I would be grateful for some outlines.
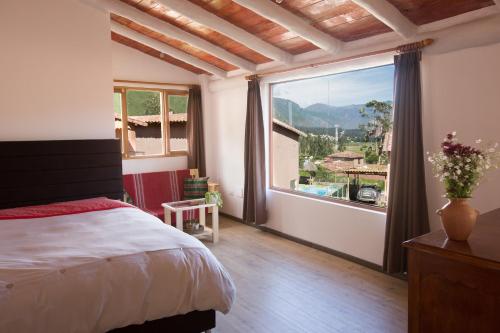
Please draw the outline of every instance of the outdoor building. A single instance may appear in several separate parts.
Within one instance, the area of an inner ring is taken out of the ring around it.
[[[140,116],[128,116],[128,123],[129,150],[139,155],[143,152],[154,151],[161,145],[162,135],[160,115],[144,115]],[[176,151],[187,151],[187,113],[177,113],[170,112],[168,117],[169,121],[170,149]],[[121,117],[115,113],[115,133],[117,138],[121,137],[122,125]]]
[[[303,132],[278,120],[274,119],[273,122],[273,133],[272,137],[273,143],[273,161],[274,165],[273,172],[273,178],[274,186],[286,189],[294,189],[299,179],[299,163],[290,163],[290,161],[299,161],[299,140],[300,136],[306,136]]]
[[[339,152],[329,155],[325,158],[323,162],[323,166],[329,170],[335,172],[341,172],[346,169],[350,168],[354,168],[365,164],[364,159],[364,155],[362,154],[350,151],[342,151],[344,152]]]

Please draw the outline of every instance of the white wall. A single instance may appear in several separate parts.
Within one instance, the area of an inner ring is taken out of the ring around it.
[[[198,84],[199,80],[197,75],[181,68],[170,64],[162,60],[152,57],[141,52],[113,41],[112,44],[112,71],[114,79],[131,80],[157,82],[166,82],[184,84]]]
[[[446,53],[425,55],[422,65],[423,95],[424,147],[425,151],[437,149],[446,132],[456,130],[464,140],[471,141],[477,137],[500,141],[500,126],[498,120],[500,100],[500,61],[500,44],[490,46],[456,51]],[[385,214],[283,193],[275,191],[268,191],[268,227],[305,240],[378,264],[382,264],[385,229]],[[210,83],[208,109],[211,115],[207,127],[211,152],[207,157],[210,172],[216,174],[221,184],[225,202],[224,212],[238,217],[242,216],[242,191],[244,184],[243,164],[244,132],[246,109],[246,82],[241,77]],[[500,200],[497,193],[500,182],[500,172],[495,175],[477,191],[473,204],[483,212],[500,207]],[[432,211],[443,204],[441,185],[428,173],[427,188],[433,229],[439,227],[439,221]],[[347,70],[363,65],[361,61],[336,65],[328,70],[335,71]],[[387,58],[365,60],[365,67],[386,62]],[[268,89],[265,85],[262,90],[263,106],[267,114]],[[265,114],[265,128],[267,129],[267,115]],[[304,72],[295,75],[304,76]]]
[[[187,160],[185,156],[180,156],[176,157],[167,157],[157,158],[139,159],[135,159],[123,160],[123,174],[144,173],[150,172],[169,171],[183,169],[187,169]]]
[[[116,42],[112,42],[112,71],[114,79],[143,81],[150,82],[162,82],[186,84],[199,84],[199,80],[197,75],[181,68],[169,64],[161,60],[154,58],[143,53],[125,46]],[[128,160],[123,160],[123,174],[146,172],[167,171],[187,168],[187,159],[184,155],[180,157],[171,157]]]
[[[53,0],[49,1],[28,0],[24,1],[0,1],[0,39],[2,43],[0,54],[0,140],[98,139],[114,137],[114,124],[112,102],[111,46],[109,34],[109,16],[101,11],[84,5],[76,0]]]
[[[247,82],[241,78],[212,82],[209,88],[204,89],[203,93],[208,98],[204,109],[205,115],[210,115],[204,118],[205,124],[206,142],[207,173],[215,181],[219,182],[224,201],[223,212],[238,217],[242,216],[243,203],[244,171],[244,141],[247,87]]]
[[[459,139],[467,143],[474,143],[479,137],[485,141],[500,142],[500,43],[488,46],[466,49],[448,53],[435,55],[429,54],[424,57],[422,63],[423,95],[424,144],[426,151],[437,151],[441,142],[446,134],[453,131],[457,131]],[[500,197],[498,193],[500,185],[500,169],[490,173],[474,194],[471,204],[483,213],[500,207]],[[440,228],[440,222],[435,210],[441,207],[447,200],[441,196],[444,194],[443,186],[432,175],[431,165],[427,163],[426,177],[431,227],[435,229]]]

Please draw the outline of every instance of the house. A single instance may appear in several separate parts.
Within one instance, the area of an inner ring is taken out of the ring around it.
[[[495,168],[500,137],[498,110],[500,103],[500,0],[26,0],[0,2],[0,225],[0,332],[122,332],[126,331],[221,332],[500,332],[498,313],[500,306],[500,204],[498,197],[500,174]],[[486,181],[472,184],[469,175],[458,155],[488,169]],[[202,197],[210,180],[219,191],[224,205],[206,208]],[[375,198],[385,192],[385,200],[357,201],[361,188]],[[218,227],[219,243],[204,237]],[[200,232],[200,242],[184,231]],[[307,181],[298,185],[301,174]]]
[[[291,161],[299,161],[299,138],[306,135],[305,133],[283,122],[273,118],[273,137],[274,147],[272,156],[274,165],[273,172],[274,186],[286,189],[295,189],[295,187],[299,181],[299,164],[288,163]]]
[[[337,152],[333,154],[328,155],[324,160],[324,165],[329,169],[333,171],[340,171],[344,169],[353,168],[364,165],[364,156],[363,154],[351,151],[344,151],[342,152]]]
[[[139,151],[143,153],[155,149],[150,147],[156,147],[161,144],[162,137],[161,120],[159,115],[147,115],[143,116],[128,116],[128,131],[129,149],[138,155]],[[169,112],[169,132],[171,149],[178,151],[187,151],[187,130],[186,126],[187,122],[187,113],[176,114]],[[122,138],[122,126],[121,117],[115,114],[115,134],[117,138]]]

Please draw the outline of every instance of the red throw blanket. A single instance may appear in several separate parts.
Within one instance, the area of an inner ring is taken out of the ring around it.
[[[72,201],[56,203],[45,205],[31,206],[0,210],[0,220],[21,219],[41,218],[64,215],[69,215],[95,211],[99,211],[125,207],[132,207],[134,206],[115,200],[113,200],[103,197],[89,199]]]

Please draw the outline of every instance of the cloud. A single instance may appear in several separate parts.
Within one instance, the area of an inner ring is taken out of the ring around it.
[[[378,67],[349,72],[314,78],[278,84],[273,86],[273,96],[291,100],[304,107],[317,103],[339,106],[358,104],[363,104],[374,99],[384,101],[393,99],[393,83],[394,65],[388,65],[386,66]]]

